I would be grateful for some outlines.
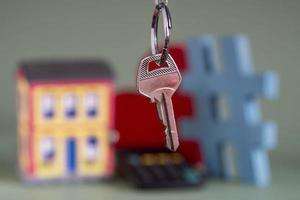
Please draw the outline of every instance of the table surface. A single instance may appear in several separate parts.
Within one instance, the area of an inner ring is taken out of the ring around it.
[[[300,163],[291,163],[283,162],[284,158],[272,160],[272,169],[273,181],[271,186],[267,188],[257,188],[251,185],[245,184],[241,184],[237,181],[224,181],[216,179],[210,179],[203,187],[191,188],[164,189],[152,190],[139,190],[134,188],[128,183],[120,181],[115,181],[95,183],[87,183],[44,185],[31,185],[23,183],[17,176],[15,164],[15,153],[16,140],[11,133],[9,137],[0,136],[0,200],[90,200],[99,200],[103,199],[108,200],[146,200],[150,199],[177,200],[203,199],[204,200],[232,200],[236,199],[249,200],[300,200]]]
[[[274,200],[279,199],[295,200],[300,198],[300,169],[289,165],[285,165],[282,163],[275,163],[273,166],[273,181],[272,186],[264,189],[255,187],[247,184],[240,184],[236,181],[231,181],[227,182],[220,180],[210,180],[202,187],[197,188],[148,190],[137,190],[127,183],[119,181],[114,181],[98,183],[63,184],[49,185],[43,185],[39,186],[35,185],[27,185],[21,182],[14,173],[15,170],[7,165],[1,166],[0,179],[0,199],[7,200],[13,199],[32,200],[95,200],[103,199],[108,200],[114,199],[131,200],[162,199],[166,200],[170,199],[174,200],[203,199],[207,200],[211,199],[215,200],[219,199],[226,200],[240,199],[247,200],[258,200],[262,199],[266,200],[270,199]]]

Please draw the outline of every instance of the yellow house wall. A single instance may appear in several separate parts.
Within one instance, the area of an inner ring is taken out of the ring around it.
[[[76,151],[77,159],[77,170],[75,176],[82,177],[89,177],[104,176],[107,171],[109,146],[109,125],[111,115],[110,104],[111,91],[107,84],[92,83],[84,84],[69,84],[65,85],[57,84],[38,85],[34,87],[33,92],[34,121],[33,123],[35,128],[34,135],[34,161],[36,169],[35,177],[44,178],[58,178],[68,176],[66,161],[67,163],[66,142],[67,138],[75,137],[77,141],[77,147]],[[43,163],[41,155],[40,143],[41,139],[46,137],[50,137],[54,138],[56,146],[56,157],[52,165],[50,165]],[[84,96],[90,92],[97,93],[100,98],[99,105],[100,115],[93,119],[89,119],[85,114],[83,104]],[[71,93],[77,96],[78,101],[77,108],[77,114],[75,119],[66,119],[63,110],[63,96],[68,93]],[[90,163],[85,160],[85,147],[87,136],[94,136],[98,138],[99,144],[99,157],[95,162]],[[55,98],[55,117],[50,120],[42,118],[41,101],[42,94],[51,93]]]

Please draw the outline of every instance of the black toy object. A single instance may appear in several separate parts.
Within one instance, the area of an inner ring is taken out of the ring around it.
[[[120,152],[119,154],[120,162],[119,166],[122,166],[121,172],[135,187],[140,188],[169,188],[178,187],[197,186],[203,183],[205,179],[205,174],[203,169],[199,169],[190,165],[184,158],[180,153],[169,152],[165,151],[145,151],[141,152],[131,151],[127,151],[125,152]]]

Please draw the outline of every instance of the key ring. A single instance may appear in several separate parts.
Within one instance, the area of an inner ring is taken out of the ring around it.
[[[153,15],[151,26],[151,47],[152,55],[158,54],[159,53],[158,46],[158,42],[157,38],[158,32],[158,25],[160,13],[162,13],[163,21],[163,26],[165,38],[164,44],[161,55],[160,64],[161,64],[165,63],[168,56],[169,45],[170,39],[170,30],[172,27],[172,21],[171,17],[170,12],[167,6],[167,0],[155,0],[155,5],[156,5],[154,10]]]

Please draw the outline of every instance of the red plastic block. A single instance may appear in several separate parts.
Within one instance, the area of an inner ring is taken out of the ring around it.
[[[145,98],[145,97],[133,92],[126,92],[117,95],[116,102],[116,128],[120,135],[120,139],[116,145],[117,148],[122,149],[136,149],[155,148],[159,148],[164,147],[164,127],[160,121],[157,114],[155,104],[151,103],[149,99]],[[191,102],[189,97],[178,94],[174,94],[173,99],[174,108],[175,116],[176,120],[183,116],[192,116]]]
[[[199,146],[198,142],[189,140],[182,140],[178,149],[178,152],[184,157],[187,162],[188,163],[192,165],[196,165],[200,163],[201,164],[203,163],[203,159],[202,155],[199,150]]]

